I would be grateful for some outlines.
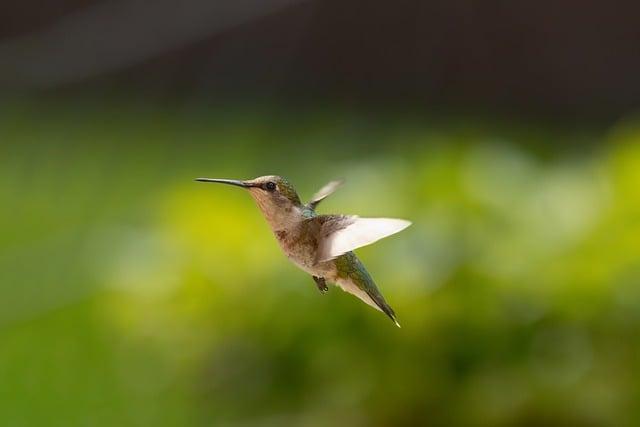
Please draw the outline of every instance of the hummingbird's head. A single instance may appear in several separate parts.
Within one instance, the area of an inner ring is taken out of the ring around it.
[[[279,210],[289,208],[293,206],[297,207],[301,207],[301,202],[299,196],[290,182],[279,176],[269,175],[260,177],[244,182],[248,185],[249,192],[262,210]]]
[[[245,181],[239,180],[199,178],[195,181],[221,183],[246,188],[250,193],[265,216],[271,222],[281,222],[287,217],[295,214],[294,209],[297,210],[303,206],[297,193],[291,183],[284,178],[274,175],[268,175]]]

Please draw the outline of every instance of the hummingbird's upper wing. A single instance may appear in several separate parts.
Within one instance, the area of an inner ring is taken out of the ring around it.
[[[316,206],[325,198],[330,195],[341,186],[345,182],[342,180],[336,180],[330,182],[325,185],[312,196],[311,200],[307,204],[311,209],[315,209]]]
[[[411,225],[410,221],[400,219],[382,218],[362,218],[355,216],[329,215],[320,215],[309,220],[319,222],[320,228],[318,250],[316,258],[318,262],[329,260],[360,247],[368,245],[388,236],[396,233]]]

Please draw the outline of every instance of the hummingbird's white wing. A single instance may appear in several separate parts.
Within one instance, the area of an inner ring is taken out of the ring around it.
[[[382,218],[362,218],[355,216],[322,215],[312,219],[317,220],[321,223],[320,235],[317,257],[317,261],[320,262],[329,260],[360,247],[368,245],[402,230],[411,225],[410,221],[400,219]]]
[[[311,199],[308,203],[308,206],[313,209],[325,198],[330,195],[338,189],[344,182],[343,180],[337,180],[329,182],[325,185],[313,195]]]

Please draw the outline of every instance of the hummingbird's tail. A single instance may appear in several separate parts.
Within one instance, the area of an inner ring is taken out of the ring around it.
[[[354,295],[370,306],[382,312],[390,318],[394,322],[397,327],[401,327],[396,317],[394,310],[388,305],[375,285],[372,281],[367,283],[366,286],[358,286],[361,284],[351,278],[347,279],[340,279],[336,281],[336,284],[345,291]]]
[[[359,259],[351,252],[340,257],[336,258],[335,262],[339,272],[336,282],[343,290],[354,295],[367,304],[387,315],[398,327],[401,327],[397,320],[394,310],[388,305],[375,283]]]
[[[392,320],[399,329],[401,326],[397,320],[394,310],[388,305],[380,293],[377,289],[374,290],[377,292],[370,292],[368,289],[366,292],[370,299],[371,298],[378,308]]]

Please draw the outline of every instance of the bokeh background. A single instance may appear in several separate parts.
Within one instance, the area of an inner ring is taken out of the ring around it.
[[[640,426],[640,93],[640,7],[634,1],[529,1],[201,0],[21,0],[0,3],[0,426]],[[409,218],[415,224],[402,233],[357,251],[398,315],[403,328],[336,288],[320,296],[311,278],[287,262],[249,196],[239,189],[193,183],[195,176],[247,178],[272,173],[288,176],[305,199],[329,179],[346,178],[346,185],[319,206],[321,212]]]

